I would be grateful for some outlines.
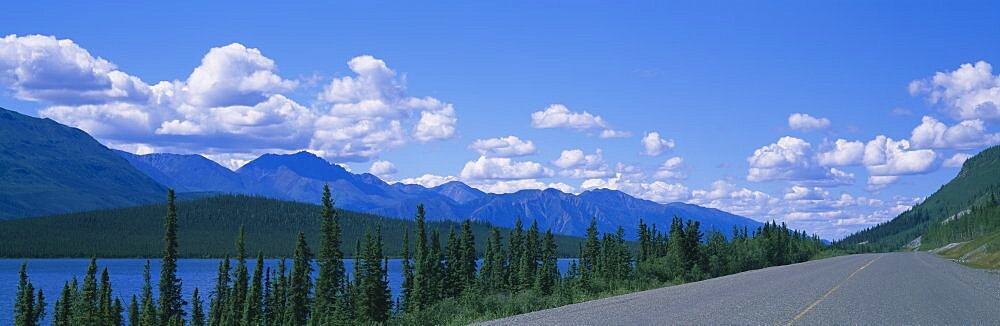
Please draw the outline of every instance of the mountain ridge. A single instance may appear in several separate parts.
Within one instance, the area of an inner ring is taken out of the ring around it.
[[[700,220],[705,231],[716,230],[729,235],[733,226],[755,228],[759,222],[719,210],[683,203],[662,204],[634,197],[618,190],[596,189],[577,194],[566,193],[556,189],[527,189],[505,194],[487,193],[459,181],[453,181],[432,187],[414,184],[388,183],[369,173],[354,174],[309,152],[301,151],[293,154],[265,154],[230,173],[242,180],[245,188],[238,193],[261,195],[281,199],[312,203],[318,202],[323,184],[330,184],[335,203],[345,209],[392,217],[409,218],[415,215],[417,204],[424,204],[429,220],[460,220],[468,218],[504,227],[512,226],[516,216],[531,221],[537,220],[541,226],[562,234],[583,235],[592,217],[597,219],[599,232],[614,232],[618,225],[626,227],[626,236],[634,236],[634,227],[642,217],[646,223],[667,227],[673,215]]]
[[[0,108],[0,152],[0,219],[8,219],[142,204],[154,202],[165,197],[166,189],[80,129],[65,126],[50,119],[35,118],[12,111]]]

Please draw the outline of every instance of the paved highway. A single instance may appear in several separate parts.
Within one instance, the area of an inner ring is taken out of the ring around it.
[[[965,325],[1000,325],[1000,274],[966,267],[927,253],[886,253],[843,256],[791,265],[774,267],[691,283],[576,304],[487,322],[483,325],[615,325],[714,324],[823,325],[833,324],[926,325],[958,324]]]

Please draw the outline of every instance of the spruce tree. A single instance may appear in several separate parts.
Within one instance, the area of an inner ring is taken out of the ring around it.
[[[507,276],[508,278],[507,283],[511,291],[517,291],[521,289],[521,282],[519,268],[521,266],[525,250],[524,245],[523,233],[524,233],[522,221],[520,217],[517,217],[515,224],[515,228],[510,232],[508,250],[507,264],[511,270],[509,270]]]
[[[359,292],[357,305],[359,309],[358,318],[360,323],[385,323],[388,319],[391,299],[389,292],[386,275],[383,263],[383,258],[381,228],[377,227],[374,237],[369,233],[365,234],[363,259],[354,263],[361,264],[360,274],[356,275],[359,286],[358,287]]]
[[[43,291],[39,289],[36,296],[33,284],[29,281],[26,270],[26,263],[22,263],[19,273],[19,279],[16,293],[14,314],[15,320],[15,326],[38,326],[45,313],[45,306]]]
[[[598,236],[596,217],[592,217],[591,223],[586,231],[586,238],[584,247],[581,251],[579,267],[582,286],[590,291],[593,288],[596,276],[601,247]]]
[[[144,284],[142,292],[141,307],[139,325],[144,326],[159,326],[156,309],[156,303],[153,298],[151,280],[150,262],[147,259],[144,269]],[[73,314],[80,314],[77,312]]]
[[[477,256],[476,252],[475,239],[471,229],[471,220],[465,220],[462,225],[462,230],[461,247],[462,255],[459,263],[459,267],[461,276],[461,280],[464,284],[464,288],[471,288],[475,282],[477,266]]]
[[[229,256],[225,256],[220,262],[215,285],[210,303],[208,315],[208,324],[212,326],[221,326],[224,318],[227,301],[230,290],[230,274],[229,276],[230,267]]]
[[[121,326],[125,324],[122,316],[124,312],[124,308],[120,299],[120,298],[116,297],[114,301],[114,309],[113,307],[114,312],[113,316],[111,320],[111,325]]]
[[[402,290],[401,300],[402,304],[399,308],[402,311],[410,311],[412,306],[414,282],[414,269],[410,254],[409,233],[408,231],[404,231],[402,241],[402,267],[403,281],[401,286]]]
[[[522,290],[531,288],[534,284],[540,247],[539,232],[537,221],[536,219],[529,228],[525,236],[521,260],[518,265],[518,273],[520,288]]]
[[[86,273],[81,290],[81,293],[76,302],[74,316],[74,325],[99,325],[101,320],[98,308],[98,299],[99,295],[97,281],[97,272],[96,259],[92,258]]]
[[[285,324],[296,325],[305,325],[309,316],[309,296],[312,286],[310,275],[312,270],[311,263],[312,255],[307,245],[304,233],[300,232],[297,238],[297,242],[293,260],[293,265],[290,277],[290,282],[287,307],[285,319]]]
[[[551,230],[547,230],[542,241],[540,256],[541,262],[536,275],[535,288],[543,295],[548,295],[552,294],[557,281],[559,277],[557,254],[557,247]]]
[[[98,312],[100,316],[100,325],[115,325],[115,316],[116,312],[113,304],[112,295],[112,289],[107,269],[106,267],[102,269],[101,280],[99,291],[98,304]]]
[[[282,258],[279,262],[278,270],[272,283],[264,320],[266,325],[279,325],[285,321],[285,314],[287,303],[287,293],[288,281],[286,273],[286,260]]]
[[[139,308],[136,295],[133,294],[129,305],[128,312],[128,325],[140,325],[140,319]],[[57,324],[57,326],[66,325],[70,325],[67,323],[65,324]]]
[[[204,326],[206,321],[205,318],[203,306],[203,303],[199,295],[199,289],[195,287],[192,294],[192,302],[190,322],[190,326]]]
[[[181,297],[181,281],[177,276],[177,260],[178,256],[177,227],[177,215],[174,203],[175,198],[173,189],[168,189],[167,200],[167,214],[164,226],[164,251],[159,282],[159,308],[160,320],[167,321],[184,315],[183,306],[186,304]]]
[[[499,227],[493,227],[488,241],[483,266],[479,273],[480,283],[485,291],[492,292],[497,292],[502,291],[506,280],[505,273],[506,267],[504,263],[505,257],[502,242],[502,238]]]
[[[440,300],[443,296],[444,266],[442,262],[444,258],[441,250],[440,235],[439,231],[435,229],[431,233],[431,243],[428,252],[428,257],[426,261],[428,273],[428,292],[426,298],[428,306],[432,305]]]
[[[432,294],[433,274],[432,276],[433,268],[431,264],[432,258],[428,251],[427,236],[425,228],[425,216],[424,207],[422,204],[417,206],[417,213],[415,218],[416,238],[414,259],[415,263],[414,278],[413,287],[410,300],[407,304],[407,308],[413,311],[419,311],[429,306]]]
[[[321,240],[318,259],[319,271],[316,281],[316,292],[313,310],[313,320],[320,324],[332,317],[335,312],[335,303],[343,285],[345,271],[341,249],[341,231],[336,210],[334,209],[328,184],[324,186],[322,201],[321,224]]]
[[[252,284],[244,302],[244,308],[242,314],[242,321],[241,325],[247,325],[256,326],[261,324],[263,293],[263,270],[264,260],[262,252],[258,252],[254,271]]]
[[[55,303],[55,307],[53,324],[56,326],[72,326],[71,322],[73,321],[72,315],[74,300],[73,294],[75,289],[70,289],[70,284],[67,280],[65,283],[59,298]]]
[[[462,280],[463,274],[461,267],[462,253],[460,241],[453,227],[449,231],[446,250],[445,269],[443,285],[444,295],[447,297],[453,297],[458,295],[463,291],[464,283]]]
[[[243,317],[244,303],[247,297],[248,285],[248,270],[246,266],[246,260],[247,256],[246,252],[244,227],[241,224],[235,245],[237,253],[236,260],[237,264],[233,274],[233,285],[228,297],[223,324],[228,325],[239,324]]]

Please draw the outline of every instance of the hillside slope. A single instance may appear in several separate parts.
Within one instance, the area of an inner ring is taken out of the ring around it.
[[[135,168],[111,150],[102,145],[83,131],[62,125],[49,119],[38,119],[0,108],[0,219],[6,219],[143,204],[158,201],[165,197],[165,188]]]
[[[915,246],[919,242],[919,249],[928,250],[939,248],[952,243],[959,244],[966,242],[980,243],[976,246],[968,248],[963,253],[979,250],[988,255],[993,252],[1000,252],[1000,210],[1000,150],[1000,146],[995,146],[985,150],[966,161],[957,176],[946,184],[920,204],[901,214],[892,220],[856,233],[838,242],[842,245],[863,245],[875,250],[895,250],[907,245]],[[948,250],[954,255],[958,251]]]

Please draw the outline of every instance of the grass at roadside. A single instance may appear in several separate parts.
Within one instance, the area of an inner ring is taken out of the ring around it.
[[[953,259],[964,265],[976,268],[993,269],[1000,269],[1000,231],[988,235],[980,237],[971,241],[965,242],[948,249],[938,252],[939,255],[946,258]]]

